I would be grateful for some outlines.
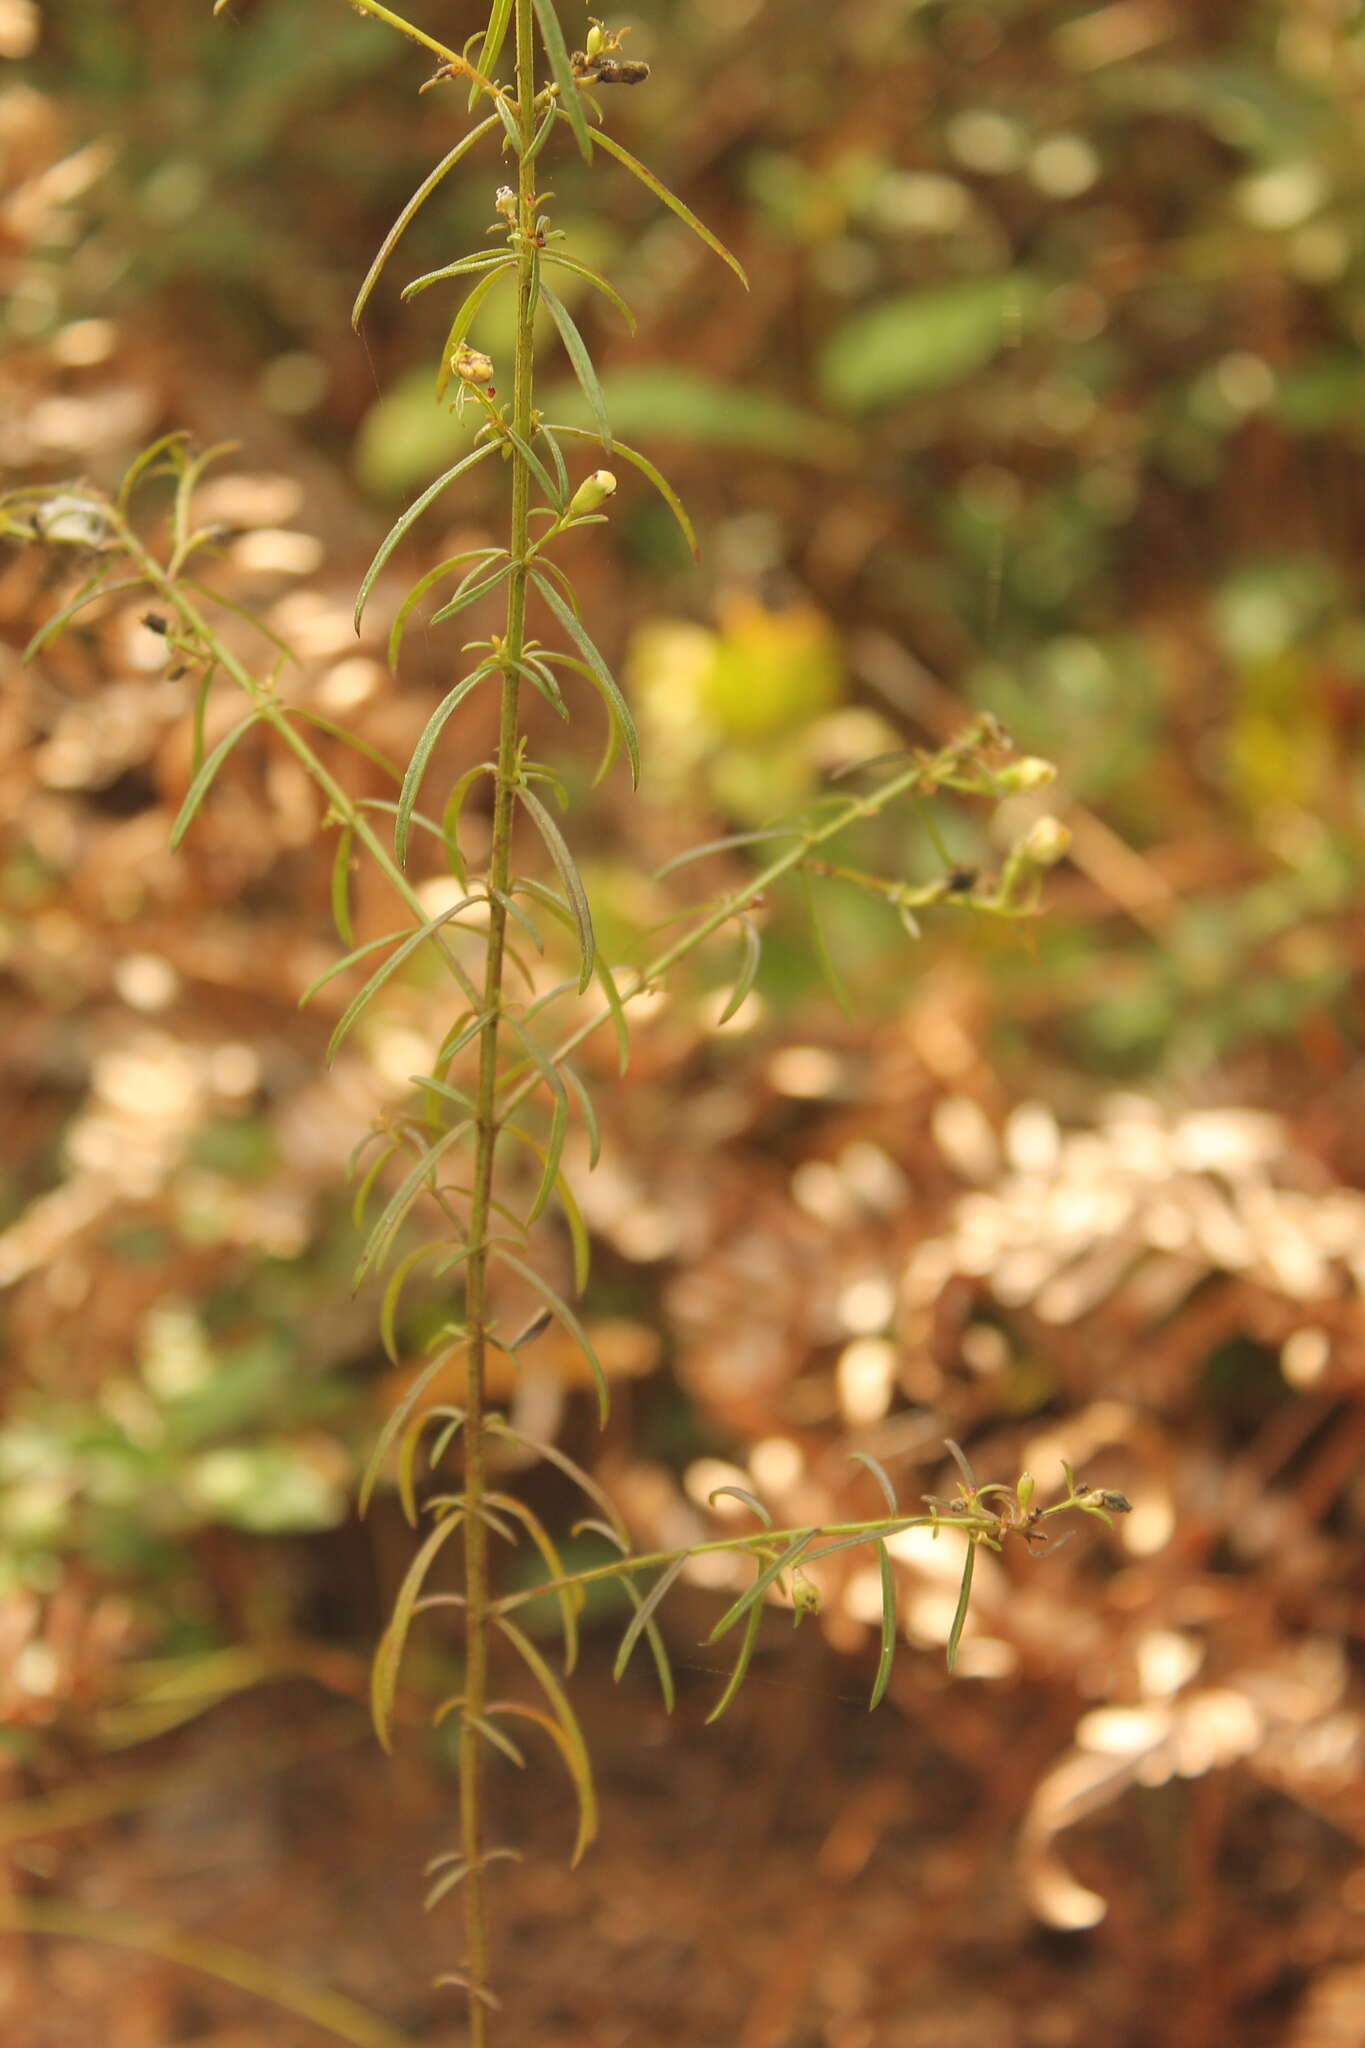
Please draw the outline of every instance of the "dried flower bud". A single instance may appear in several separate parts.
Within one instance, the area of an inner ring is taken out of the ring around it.
[[[451,358],[451,370],[460,381],[470,386],[485,386],[490,384],[495,373],[492,361],[487,355],[468,347],[461,347]]]
[[[1023,1472],[1016,1483],[1015,1493],[1020,1509],[1026,1511],[1030,1506],[1035,1490],[1035,1480],[1029,1472]]]
[[[1113,1513],[1126,1514],[1132,1511],[1131,1502],[1119,1491],[1106,1489],[1099,1492],[1097,1499],[1102,1506]]]
[[[571,499],[568,509],[569,517],[579,517],[595,512],[617,490],[617,478],[609,471],[601,469],[594,472],[581,483]]]
[[[515,215],[517,204],[517,195],[512,187],[505,185],[499,188],[495,196],[495,210],[502,216],[510,221]]]
[[[1040,757],[1026,756],[1000,770],[996,778],[1000,788],[1008,793],[1027,793],[1046,787],[1056,779],[1056,768],[1052,763]]]
[[[1021,858],[1029,864],[1038,867],[1051,867],[1063,859],[1069,851],[1072,836],[1067,826],[1054,816],[1048,815],[1035,821],[1017,849]]]

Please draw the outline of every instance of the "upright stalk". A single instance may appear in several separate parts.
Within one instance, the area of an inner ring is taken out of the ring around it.
[[[488,1318],[487,1289],[488,1229],[498,1124],[496,1113],[500,1018],[512,833],[518,763],[519,662],[524,648],[530,477],[520,450],[513,448],[510,558],[500,722],[488,879],[489,911],[483,1007],[487,1021],[480,1037],[475,1157],[469,1229],[471,1250],[466,1269],[465,1572],[466,1666],[459,1757],[462,1846],[468,1870],[463,1886],[468,1954],[466,1964],[471,2048],[485,2043],[490,1971],[484,1874],[483,1741],[480,1729],[486,1703],[489,1614],[487,1528],[481,1512],[486,1488],[483,1437]],[[534,53],[532,0],[515,0],[517,123],[519,139],[517,281],[513,423],[523,445],[531,437],[536,270],[534,162],[528,155],[534,131]]]

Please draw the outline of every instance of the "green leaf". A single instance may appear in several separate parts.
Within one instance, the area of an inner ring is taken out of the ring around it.
[[[541,1685],[564,1739],[564,1752],[579,1803],[579,1827],[571,1862],[576,1865],[595,1836],[597,1829],[597,1808],[588,1753],[579,1724],[566,1695],[540,1652],[518,1627],[504,1616],[498,1615],[498,1625]]]
[[[439,184],[472,145],[497,124],[496,115],[490,115],[466,135],[427,176],[402,209],[385,236],[356,297],[351,315],[352,327],[357,329],[365,306],[392,251],[414,217]]]
[[[567,1061],[562,1061],[559,1070],[563,1079],[574,1095],[582,1115],[589,1144],[589,1171],[595,1168],[600,1157],[601,1140],[600,1127],[591,1096],[581,1077]]]
[[[419,295],[433,285],[453,277],[492,271],[495,275],[500,269],[515,268],[515,259],[504,252],[468,254],[450,263],[410,281],[403,289],[402,296],[405,301]]]
[[[731,850],[741,846],[800,836],[802,828],[795,824],[762,828],[728,835],[699,844],[672,858],[654,872],[652,880],[659,881],[692,863],[718,852]]]
[[[395,859],[405,866],[411,816],[431,755],[446,724],[465,697],[494,670],[482,665],[463,678],[450,690],[433,711],[413,751],[399,797],[395,818]],[[482,771],[474,769],[462,781],[465,787]]]
[[[613,1680],[619,1682],[625,1671],[636,1643],[649,1624],[656,1610],[689,1561],[689,1554],[684,1552],[660,1573],[647,1594],[642,1597],[623,1636],[613,1668]]]
[[[387,652],[390,669],[396,669],[403,635],[412,612],[432,587],[439,582],[452,570],[467,562],[485,565],[504,553],[503,549],[489,547],[462,551],[440,563],[424,575],[409,589],[400,606],[390,633]]]
[[[464,1519],[458,1510],[446,1516],[428,1536],[415,1555],[400,1588],[391,1617],[374,1656],[371,1678],[371,1712],[377,1738],[386,1753],[392,1753],[391,1720],[401,1660],[416,1603],[434,1559]]]
[[[488,1502],[519,1520],[526,1529],[553,1579],[567,1577],[560,1554],[540,1519],[531,1508],[512,1495],[494,1491],[486,1496]],[[577,1615],[585,1601],[582,1589],[560,1586],[554,1596],[559,1607],[564,1646],[564,1668],[566,1676],[572,1673],[576,1665],[578,1650]]]
[[[579,956],[579,989],[581,994],[592,979],[595,954],[595,942],[590,909],[584,887],[566,843],[551,814],[529,787],[523,783],[517,786],[516,795],[534,822],[563,884],[572,910],[577,933]]]
[[[466,610],[482,597],[497,588],[510,573],[510,564],[505,564],[490,576],[475,583],[471,579],[475,572],[469,572],[462,581],[455,594],[435,611],[428,622],[429,626],[435,627]],[[497,664],[489,663],[485,667],[492,670]]]
[[[107,566],[102,564],[96,572],[58,612],[37,629],[26,645],[20,657],[21,665],[26,665],[46,645],[57,636],[85,605],[102,596],[113,596],[141,588],[146,580],[141,577],[126,578],[112,584],[104,584]]]
[[[528,442],[522,437],[510,423],[503,423],[506,436],[523,461],[541,484],[550,502],[556,511],[562,510],[565,502],[565,490],[558,488]]]
[[[285,708],[285,716],[291,719],[298,718],[327,734],[371,762],[396,783],[402,782],[402,773],[384,753],[355,732],[309,707],[298,704],[291,704]]]
[[[610,451],[630,463],[650,481],[669,507],[682,533],[694,561],[700,561],[700,551],[693,525],[678,495],[658,468],[643,454],[617,439],[611,439]],[[555,433],[566,433],[576,438],[593,439],[598,437],[579,427],[559,425],[542,429],[548,439]]]
[[[702,447],[731,451],[750,451],[824,469],[848,469],[858,461],[858,441],[847,426],[792,404],[766,390],[718,381],[702,371],[674,364],[612,368],[611,411],[615,432],[630,441],[636,436],[675,442],[690,452]],[[566,420],[593,438],[585,402],[574,387],[566,383],[548,390],[544,403],[562,431]]]
[[[855,1451],[849,1454],[850,1461],[860,1463],[877,1481],[891,1515],[896,1516],[900,1511],[893,1485],[884,1468],[879,1461],[869,1454],[861,1451]]]
[[[676,215],[731,268],[747,291],[748,279],[742,265],[719,239],[659,178],[612,137],[596,129],[589,129],[588,135],[626,168]]]
[[[460,348],[482,305],[501,275],[516,266],[504,261],[487,273],[470,291],[455,314],[443,344],[437,372],[435,394],[439,402],[444,396],[452,374],[452,358]]]
[[[622,315],[631,333],[635,334],[637,323],[629,305],[606,278],[583,262],[557,249],[546,249],[541,256],[542,265],[548,263],[567,270],[585,280],[606,297]]]
[[[796,1534],[779,1555],[760,1570],[751,1586],[735,1601],[709,1633],[707,1642],[715,1642],[724,1634],[747,1612],[759,1609],[765,1592],[782,1574],[791,1568],[814,1540],[817,1530],[811,1527]]]
[[[540,295],[558,329],[576,376],[597,423],[598,436],[605,451],[610,451],[612,439],[603,393],[588,351],[576,324],[559,298],[543,284]]]
[[[869,1712],[875,1710],[884,1695],[890,1677],[896,1644],[897,1626],[894,1580],[890,1556],[885,1541],[878,1541],[876,1546],[880,1572],[882,1609],[881,1618],[881,1637],[879,1661],[869,1704]]]
[[[976,1543],[969,1538],[966,1553],[958,1601],[946,1648],[946,1666],[950,1674],[954,1667],[959,1644],[969,1606],[976,1550]]]
[[[581,103],[578,85],[572,70],[554,0],[532,0],[551,71],[559,90],[562,109],[572,129],[584,162],[590,164],[592,155],[590,134]]]
[[[352,999],[333,1031],[326,1052],[326,1060],[329,1065],[357,1020],[372,999],[406,960],[441,929],[479,899],[473,896],[467,896],[432,920],[425,921],[409,934],[371,976]]]
[[[597,1391],[600,1421],[604,1424],[608,1417],[610,1402],[608,1383],[600,1360],[581,1322],[572,1309],[542,1276],[503,1246],[499,1246],[497,1255],[501,1261],[527,1281],[577,1343],[591,1371]]]
[[[617,988],[612,970],[599,954],[596,965],[596,974],[611,1016],[617,1047],[618,1072],[622,1078],[627,1072],[630,1060],[630,1036],[623,1001]]]
[[[178,848],[201,805],[222,764],[241,738],[260,720],[262,713],[253,709],[220,740],[205,760],[192,782],[171,831],[170,844],[173,851]]]
[[[622,694],[598,650],[576,616],[551,583],[535,568],[531,573],[537,587],[548,606],[580,649],[594,681],[622,735],[630,764],[633,787],[638,789],[641,769],[638,739],[633,718]]]
[[[434,1173],[439,1162],[471,1126],[473,1119],[466,1119],[441,1135],[421,1156],[385,1207],[371,1233],[356,1270],[355,1285],[359,1285],[370,1269],[383,1265],[397,1232],[421,1189]]]
[[[399,1436],[421,1397],[431,1383],[449,1363],[452,1354],[447,1352],[424,1366],[386,1419],[364,1471],[358,1493],[358,1508],[362,1518],[366,1513],[386,1455]]]
[[[574,1483],[603,1513],[624,1554],[629,1551],[629,1540],[625,1526],[607,1494],[583,1468],[555,1445],[527,1436],[500,1416],[492,1415],[487,1419],[486,1428],[492,1433],[504,1436],[552,1464]]]
[[[486,78],[491,78],[492,72],[500,57],[513,7],[513,0],[494,0],[489,20],[475,68]],[[481,87],[476,83],[470,86],[469,107],[471,111],[477,103]]]
[[[116,510],[120,516],[126,515],[131,497],[138,483],[154,473],[154,467],[162,457],[166,458],[165,473],[178,474],[183,468],[190,437],[186,429],[177,429],[159,437],[137,456],[126,471],[120,486],[116,502]]]
[[[447,1250],[447,1246],[439,1239],[408,1252],[395,1268],[385,1288],[381,1303],[379,1326],[383,1349],[393,1364],[398,1365],[395,1324],[403,1287],[413,1271],[428,1258]],[[468,1258],[471,1247],[460,1247],[456,1262]]]
[[[365,607],[376,580],[389,558],[420,515],[457,477],[494,452],[493,444],[486,443],[473,450],[435,480],[400,516],[386,536],[362,580],[355,607],[354,622],[359,633]]]
[[[853,314],[837,328],[822,352],[819,378],[831,402],[853,413],[863,413],[909,397],[962,383],[981,370],[1036,317],[1041,292],[1035,280],[1017,273],[968,279],[933,289],[900,294]]]
[[[352,854],[353,833],[351,827],[345,826],[340,833],[332,867],[330,897],[333,922],[340,938],[348,948],[354,946],[355,941],[350,909],[350,865]]]
[[[718,1498],[728,1496],[739,1500],[758,1516],[767,1529],[773,1527],[771,1514],[759,1498],[747,1489],[734,1485],[722,1485],[708,1494],[708,1504],[713,1505]]]
[[[736,917],[743,934],[743,950],[740,971],[728,1000],[717,1021],[722,1026],[735,1015],[752,990],[761,960],[761,940],[758,930],[749,917],[739,912]]]
[[[751,1608],[735,1665],[723,1694],[706,1718],[706,1724],[710,1725],[722,1717],[737,1694],[743,1682],[757,1641],[762,1619],[762,1607],[760,1602]]]

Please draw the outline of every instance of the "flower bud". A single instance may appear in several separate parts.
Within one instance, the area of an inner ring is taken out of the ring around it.
[[[490,384],[495,372],[492,360],[480,351],[467,347],[462,347],[452,355],[450,367],[453,373],[461,382],[471,386],[485,386]]]
[[[1016,1498],[1021,1510],[1027,1511],[1031,1503],[1035,1490],[1035,1482],[1033,1476],[1027,1472],[1023,1472],[1016,1483]]]
[[[602,24],[594,20],[588,31],[586,39],[586,54],[590,60],[599,55],[603,49],[605,38]]]
[[[568,509],[568,516],[576,518],[595,512],[617,490],[617,478],[609,471],[601,469],[594,472],[581,483],[571,499]]]
[[[1046,787],[1056,779],[1057,771],[1054,764],[1040,757],[1026,756],[1006,766],[997,773],[996,780],[1001,790],[1010,793],[1027,793]]]
[[[1041,868],[1051,867],[1063,859],[1069,851],[1072,836],[1067,826],[1054,816],[1048,815],[1035,821],[1017,849],[1021,858],[1029,864]]]
[[[794,1616],[793,1625],[798,1626],[806,1614],[819,1614],[821,1607],[821,1594],[819,1589],[798,1567],[793,1571],[792,1592]]]

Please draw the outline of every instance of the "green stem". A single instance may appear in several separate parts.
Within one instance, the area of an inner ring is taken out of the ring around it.
[[[519,666],[524,648],[531,473],[521,454],[513,448],[510,559],[500,720],[488,877],[489,913],[482,1009],[489,1020],[480,1036],[475,1156],[469,1226],[470,1254],[466,1268],[465,1575],[466,1666],[459,1757],[462,1848],[468,1871],[463,1888],[468,1956],[466,1962],[470,2048],[483,2048],[487,2035],[490,1966],[484,1865],[483,1744],[480,1727],[486,1705],[489,1619],[488,1535],[481,1509],[486,1490],[483,1429],[489,1320],[487,1285],[493,1174],[499,1123],[497,1112],[499,1043],[514,807],[519,779]],[[512,417],[518,438],[527,445],[532,431],[534,320],[538,286],[535,245],[535,176],[529,150],[534,132],[534,44],[531,0],[517,0],[515,15],[517,123],[521,144],[518,184],[517,303]]]

